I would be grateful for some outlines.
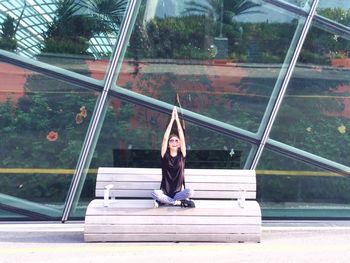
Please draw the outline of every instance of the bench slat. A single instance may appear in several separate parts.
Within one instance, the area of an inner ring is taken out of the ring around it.
[[[86,212],[86,216],[123,216],[127,215],[140,216],[179,216],[213,216],[217,215],[226,216],[261,216],[260,209],[255,206],[248,206],[244,208],[239,208],[237,203],[236,205],[229,208],[204,208],[186,209],[178,207],[161,207],[156,209],[152,208],[122,208],[90,207],[88,211]]]
[[[222,224],[227,225],[236,224],[234,225],[240,224],[245,225],[258,224],[262,221],[259,216],[247,216],[249,217],[243,216],[178,216],[174,215],[164,216],[135,216],[131,215],[117,216],[112,215],[110,216],[86,216],[85,221],[86,224],[102,223],[105,224],[144,224],[160,224],[191,225],[204,225],[208,224],[215,225],[220,225]]]
[[[218,183],[220,182],[225,183],[256,183],[255,177],[243,176],[231,176],[215,175],[211,176],[201,175],[187,175],[186,173],[185,177],[186,183],[195,182],[204,182],[211,183],[209,182]],[[109,182],[113,181],[118,182],[130,182],[134,181],[139,182],[161,182],[161,174],[156,175],[152,175],[142,174],[138,175],[126,174],[99,174],[97,178],[97,182],[103,181],[105,182]]]
[[[98,241],[102,241],[107,242],[107,241],[130,242],[144,242],[148,241],[155,242],[170,242],[168,241],[177,242],[233,242],[260,242],[260,234],[217,234],[213,235],[203,234],[166,234],[158,233],[157,235],[151,234],[131,234],[89,234],[85,235],[85,241],[90,242]]]
[[[207,183],[197,182],[193,183],[189,182],[185,184],[187,187],[198,190],[198,189],[203,190],[228,190],[239,191],[242,187],[247,191],[256,191],[256,185],[252,183],[241,183],[237,184],[231,183]],[[147,189],[151,190],[160,188],[160,182],[116,182],[111,181],[107,182],[96,182],[96,190],[104,190],[105,186],[109,184],[114,184],[114,189]]]
[[[188,234],[192,233],[213,234],[217,233],[221,234],[234,233],[248,233],[246,234],[260,233],[261,229],[258,225],[218,225],[220,226],[212,225],[183,225],[180,227],[176,225],[117,225],[85,224],[85,231],[89,233],[103,234],[104,233],[108,234],[115,233],[115,234],[120,233],[177,233]],[[241,230],[244,229],[244,231]]]
[[[223,175],[236,176],[242,175],[243,176],[255,176],[255,170],[227,169],[187,169],[189,168],[185,169],[185,174],[187,175],[194,174],[201,175],[205,174],[212,175],[219,174]],[[109,167],[100,167],[98,170],[98,174],[141,174],[139,175],[145,174],[149,175],[156,174],[160,175],[161,173],[161,169],[159,168],[131,168]]]
[[[227,191],[201,191],[195,190],[195,194],[194,199],[198,198],[201,199],[207,199],[205,198],[214,199],[237,199],[241,196],[241,192]],[[129,197],[132,198],[151,198],[151,191],[149,190],[113,190],[113,189],[110,191],[110,195],[113,196],[121,198],[125,198]],[[255,192],[246,192],[245,195],[246,199],[255,199],[256,197]],[[103,195],[103,191],[101,190],[97,190],[96,192],[96,196],[98,197],[102,197]]]

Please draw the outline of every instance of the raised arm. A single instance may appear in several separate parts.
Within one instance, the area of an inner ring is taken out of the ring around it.
[[[175,114],[175,118],[177,125],[179,135],[180,143],[180,147],[183,157],[186,157],[186,145],[185,138],[182,126],[181,127],[181,123],[179,119],[178,114],[176,107],[174,107]]]
[[[168,142],[171,131],[172,126],[175,119],[175,112],[176,108],[174,108],[172,112],[171,120],[170,121],[168,125],[164,134],[161,149],[161,157],[163,158],[166,152],[168,146]]]

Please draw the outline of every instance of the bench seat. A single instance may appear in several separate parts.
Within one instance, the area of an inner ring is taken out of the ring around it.
[[[94,199],[87,208],[85,220],[84,238],[86,242],[107,241],[117,241],[121,242],[134,241],[192,242],[260,242],[261,230],[261,212],[259,204],[254,200],[248,200],[255,197],[255,172],[246,170],[220,170],[198,169],[186,169],[186,186],[193,189],[195,193],[194,200],[197,208],[185,208],[169,206],[154,207],[154,201],[150,198],[150,194],[153,189],[159,189],[161,174],[160,169],[142,168],[99,168],[96,186],[96,198],[105,196],[104,187],[113,184],[110,190],[111,199]]]

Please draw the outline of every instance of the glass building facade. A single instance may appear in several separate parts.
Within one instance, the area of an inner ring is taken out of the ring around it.
[[[162,137],[173,106],[177,105],[185,128],[188,151],[187,168],[255,169],[257,173],[257,199],[262,208],[263,219],[350,219],[350,159],[347,155],[350,142],[350,2],[339,0],[126,0],[0,0],[0,221],[32,220],[65,221],[84,219],[86,206],[93,199],[97,168],[106,166],[125,167],[159,167],[159,154]]]

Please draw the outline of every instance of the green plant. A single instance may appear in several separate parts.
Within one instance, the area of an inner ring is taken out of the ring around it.
[[[88,55],[89,41],[93,36],[102,33],[108,33],[116,30],[119,26],[126,7],[126,0],[90,0],[86,2],[78,2],[74,0],[59,0],[56,4],[57,8],[56,15],[53,20],[48,26],[47,30],[44,34],[44,42],[41,51],[47,53],[64,53],[71,54]]]
[[[15,37],[16,32],[15,31],[15,19],[10,16],[11,15],[6,15],[6,19],[3,22],[1,26],[2,32],[0,35],[0,48],[6,50],[10,51],[14,51],[17,47],[17,41]]]

